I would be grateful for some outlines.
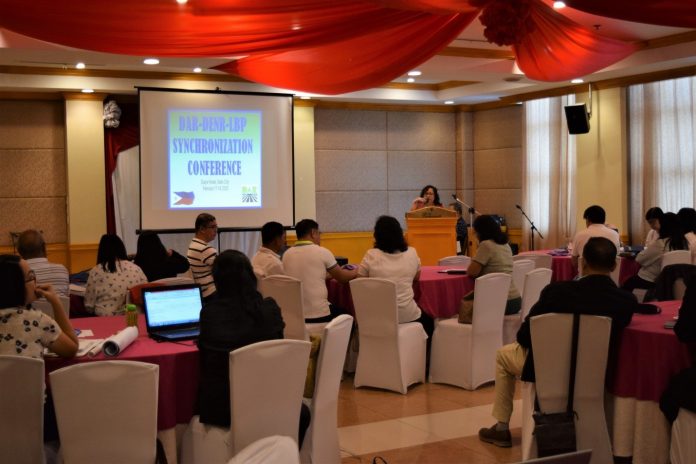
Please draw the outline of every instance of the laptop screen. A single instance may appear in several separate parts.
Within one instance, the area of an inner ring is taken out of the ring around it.
[[[148,328],[157,329],[190,324],[195,324],[199,322],[202,305],[200,286],[196,285],[178,285],[147,288],[143,289],[143,299]]]

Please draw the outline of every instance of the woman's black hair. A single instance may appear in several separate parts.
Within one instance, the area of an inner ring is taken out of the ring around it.
[[[432,189],[434,193],[434,205],[438,206],[442,206],[437,188],[435,186],[431,185],[427,185],[421,190],[420,197],[423,198],[425,194],[428,189]]]
[[[232,298],[239,302],[242,308],[247,308],[255,319],[262,314],[256,310],[263,299],[261,295],[257,290],[257,279],[255,275],[251,264],[247,256],[241,252],[236,250],[225,250],[217,256],[213,263],[212,269],[213,279],[215,283],[218,298]]]
[[[666,239],[669,250],[688,250],[688,243],[684,235],[684,232],[679,221],[678,216],[674,213],[669,212],[664,214],[660,222],[659,239]]]
[[[696,233],[696,209],[687,207],[680,209],[677,214],[681,224],[682,228],[685,233],[691,232]]]
[[[498,222],[490,215],[481,215],[474,220],[473,227],[478,237],[479,241],[492,240],[498,244],[504,244],[508,243],[508,239],[507,234],[503,233]]]
[[[646,211],[645,216],[645,221],[649,221],[653,219],[661,220],[665,213],[663,211],[660,207],[651,207]]]
[[[25,279],[24,273],[19,263],[19,256],[13,255],[0,255],[0,309],[19,307],[24,306],[26,302]]]
[[[101,265],[104,271],[114,273],[117,269],[117,260],[127,260],[127,255],[125,247],[122,240],[115,234],[104,234],[100,240],[97,257],[97,264]]]
[[[401,226],[397,219],[391,216],[383,215],[378,218],[375,224],[374,229],[375,248],[379,249],[386,253],[405,252],[408,248]]]
[[[168,256],[167,250],[162,243],[158,235],[153,231],[144,231],[139,235],[137,245],[137,250],[134,262],[140,267],[144,269],[155,263],[160,263],[165,261]]]

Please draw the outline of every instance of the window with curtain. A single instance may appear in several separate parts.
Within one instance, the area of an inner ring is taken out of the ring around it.
[[[574,96],[563,96],[529,101],[525,103],[525,135],[524,140],[523,207],[544,239],[535,234],[534,248],[539,249],[557,248],[566,245],[572,237],[575,229],[574,200],[575,145],[573,136],[569,136],[565,121],[563,106],[574,102]],[[523,228],[524,244],[529,247],[531,232],[531,226],[526,222]]]
[[[641,243],[649,228],[644,220],[644,213],[649,207],[658,206],[665,211],[677,212],[681,207],[693,207],[696,203],[696,194],[694,178],[696,174],[696,77],[682,78],[632,86],[628,87],[629,121],[630,208],[630,219],[632,242]]]

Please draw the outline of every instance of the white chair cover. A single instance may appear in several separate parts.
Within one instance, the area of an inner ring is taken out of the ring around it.
[[[305,435],[301,450],[301,459],[303,463],[337,464],[341,462],[337,425],[337,401],[343,366],[354,318],[348,315],[340,315],[329,323],[323,331],[316,372],[314,395],[310,403],[311,417],[311,424]]]
[[[2,462],[22,464],[44,463],[43,440],[44,367],[43,360],[20,356],[4,356],[0,357],[0,453]]]
[[[547,268],[541,268],[537,269],[533,269],[526,274],[523,285],[524,291],[522,298],[521,308],[520,312],[516,315],[505,316],[503,331],[503,344],[513,343],[516,339],[516,335],[524,319],[533,305],[538,301],[540,294],[544,287],[550,283],[552,278],[552,271]]]
[[[290,436],[297,444],[299,417],[311,346],[310,342],[295,340],[271,340],[257,343],[240,348],[230,353],[230,396],[233,452],[240,450],[257,440],[272,435]]]
[[[517,255],[513,256],[513,262],[520,260],[525,259],[531,260],[535,262],[535,268],[545,268],[552,269],[552,256],[545,253],[538,253],[540,254],[532,253],[526,253],[522,255]]]
[[[692,260],[691,258],[691,254],[689,250],[673,250],[663,254],[661,260],[661,269],[669,265],[676,264],[691,264]]]
[[[32,302],[32,307],[42,312],[55,320],[55,316],[53,308],[50,302],[45,299],[38,299]],[[70,301],[69,297],[62,296],[58,296],[67,317],[69,317],[70,312]]]
[[[524,293],[524,289],[525,277],[527,273],[535,269],[535,261],[528,259],[519,259],[513,262],[512,281],[522,297]]]
[[[284,436],[274,435],[257,440],[246,447],[231,459],[229,460],[228,464],[300,464],[297,445],[290,437]]]
[[[611,319],[606,317],[582,315],[580,321],[574,405],[577,415],[575,420],[577,449],[593,449],[591,464],[613,463],[612,451],[604,411],[604,381],[608,352],[611,323]],[[542,412],[549,413],[564,411],[566,407],[572,334],[572,314],[551,313],[533,317],[530,324],[536,380],[534,385]],[[536,456],[536,444],[532,435],[533,423],[531,416],[534,398],[528,386],[523,395],[523,422],[522,426],[523,444],[522,455],[524,460]]]
[[[472,324],[460,324],[456,318],[436,320],[431,349],[429,381],[433,383],[445,383],[472,390],[485,383],[495,379],[495,358],[497,349],[502,346],[503,317],[511,278],[510,274],[498,273],[491,273],[476,279]]]
[[[454,256],[450,256],[439,259],[438,266],[458,266],[463,268],[467,268],[471,262],[471,258],[469,256],[461,255],[456,255]]]
[[[66,463],[75,464],[86,463],[154,463],[156,453],[159,365],[132,361],[102,361],[72,365],[50,373],[50,377],[61,443],[61,453]]]
[[[682,408],[672,426],[670,453],[670,460],[672,464],[691,464],[696,463],[696,414],[688,410]]]
[[[420,323],[414,322],[399,324],[397,315],[396,288],[394,283],[385,279],[371,278],[353,279],[350,284],[357,322],[360,348],[354,380],[355,387],[370,386],[399,392],[405,394],[409,385],[425,381],[426,342],[427,335]]]
[[[261,294],[265,297],[270,297],[274,299],[281,309],[282,316],[285,323],[284,335],[284,339],[309,340],[309,334],[320,334],[327,323],[319,323],[305,324],[303,309],[303,297],[302,282],[292,277],[284,275],[272,275],[259,280],[258,287]]]

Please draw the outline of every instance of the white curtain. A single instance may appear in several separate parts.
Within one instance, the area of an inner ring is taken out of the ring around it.
[[[632,242],[640,244],[649,229],[644,220],[644,213],[649,207],[659,206],[665,211],[677,212],[681,207],[693,207],[696,203],[696,193],[694,181],[696,173],[696,76],[631,86],[628,90],[629,98],[629,144],[630,182],[630,222]]]
[[[524,155],[523,168],[523,207],[544,239],[535,234],[535,249],[550,249],[565,246],[571,239],[575,230],[574,197],[575,145],[573,136],[569,136],[563,113],[563,106],[572,102],[573,96],[540,99],[526,102],[524,106],[525,128],[523,151]],[[526,220],[523,227],[523,248],[527,249],[530,239],[531,227]]]
[[[119,153],[116,168],[112,176],[112,182],[114,194],[114,205],[116,224],[116,232],[123,240],[128,253],[135,253],[137,249],[137,237],[136,230],[140,228],[140,213],[139,184],[140,180],[139,159],[139,146]],[[261,233],[256,231],[249,232],[221,232],[212,244],[219,250],[234,249],[241,251],[251,258],[261,245]],[[185,256],[193,233],[182,233],[178,234],[159,234],[165,247],[173,249]],[[218,224],[222,227],[231,226],[224,224]],[[194,226],[192,218],[191,229]]]

